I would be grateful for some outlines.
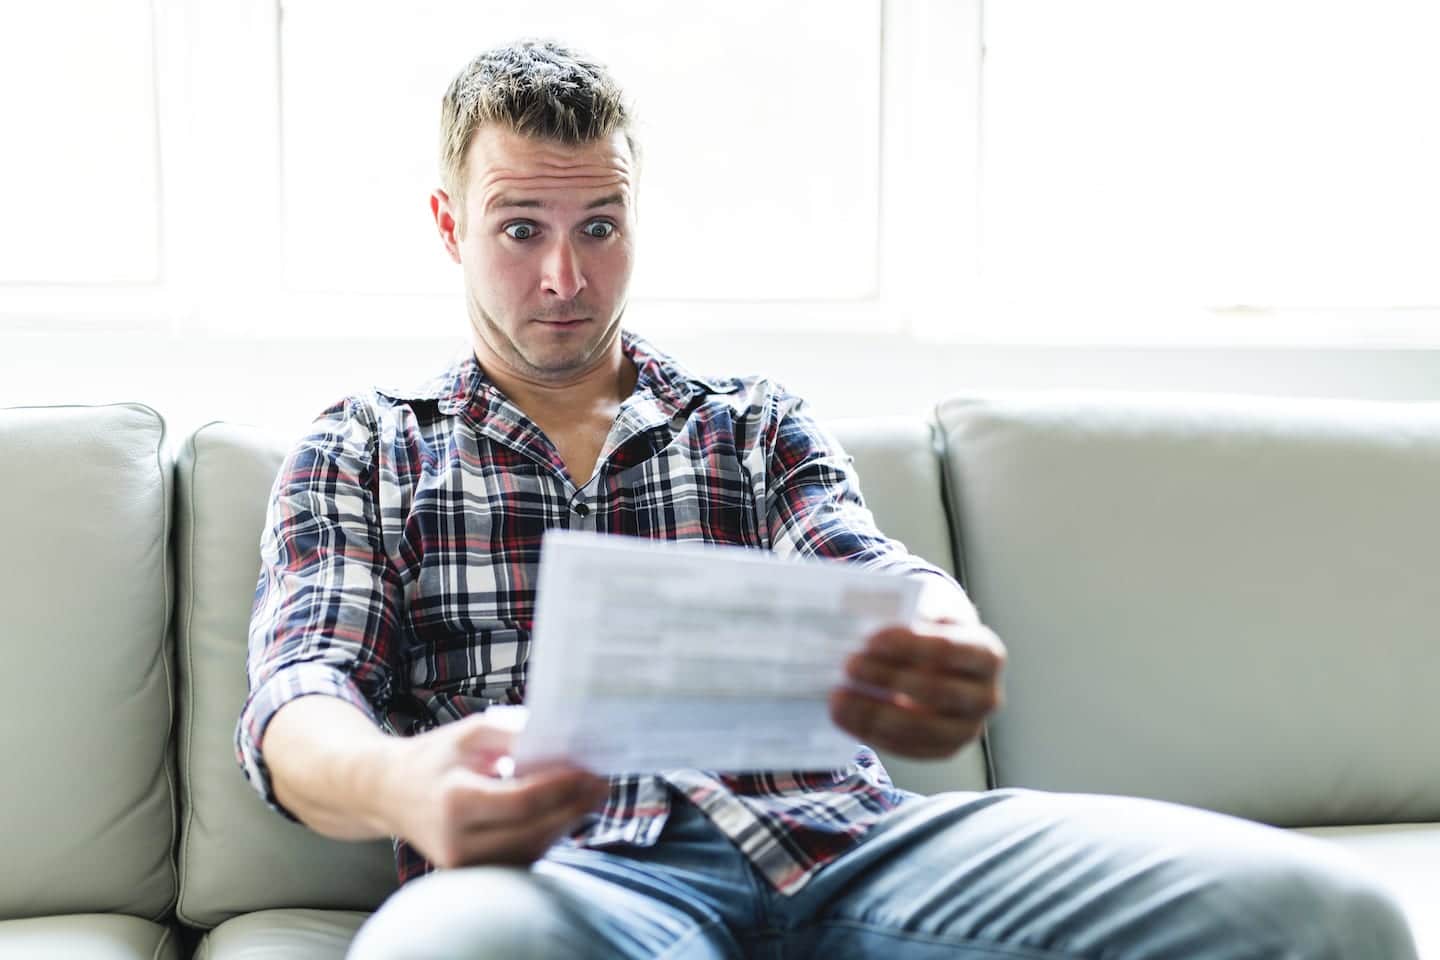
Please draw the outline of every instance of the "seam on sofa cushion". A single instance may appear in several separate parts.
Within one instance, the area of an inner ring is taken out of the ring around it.
[[[177,810],[180,801],[179,786],[174,768],[175,758],[170,746],[175,733],[176,696],[175,679],[172,669],[172,648],[176,592],[174,583],[172,537],[172,516],[175,493],[171,466],[166,461],[165,446],[167,423],[159,412],[144,403],[124,404],[153,414],[160,429],[155,448],[155,462],[161,485],[162,536],[161,541],[164,557],[162,575],[164,590],[164,620],[161,632],[160,657],[167,699],[167,718],[161,765],[169,793],[170,836],[167,845],[166,861],[171,873],[172,891],[161,910],[150,918],[154,921],[163,923],[179,901],[179,875],[176,859],[179,824]]]
[[[941,505],[947,526],[947,532],[957,579],[969,595],[968,572],[959,520],[959,506],[956,493],[958,482],[952,477],[947,436],[944,425],[940,419],[942,405],[936,404],[930,424],[932,447],[939,462]],[[988,721],[983,727],[979,740],[985,771],[987,788],[994,789],[998,782],[989,735]]]
[[[199,457],[197,439],[204,430],[217,425],[221,421],[210,421],[195,429],[185,441],[184,451],[188,456],[188,495],[185,502],[187,539],[185,559],[190,575],[186,577],[185,619],[182,631],[177,632],[177,652],[183,662],[185,675],[190,686],[190,699],[186,706],[183,731],[176,748],[181,760],[180,771],[184,797],[189,801],[184,804],[183,821],[178,830],[178,858],[185,868],[180,871],[182,879],[189,876],[189,844],[194,804],[190,771],[194,739],[195,695],[194,657],[192,648],[195,580],[193,573],[195,557],[197,483],[196,478]],[[209,925],[201,924],[183,912],[177,884],[176,916],[185,923],[203,929],[210,929]],[[180,559],[177,551],[177,564]]]
[[[188,459],[187,469],[188,477],[184,507],[186,514],[185,534],[187,543],[183,561],[177,550],[177,568],[182,561],[186,568],[183,626],[177,632],[177,655],[185,682],[191,685],[190,695],[185,706],[184,728],[180,733],[177,745],[182,793],[186,800],[183,810],[178,843],[177,858],[184,868],[180,870],[183,885],[189,877],[188,853],[194,803],[190,774],[194,705],[194,661],[190,647],[193,622],[194,594],[194,526],[195,468],[196,461],[195,440],[198,429],[185,440],[182,457],[177,458],[177,465]],[[184,912],[182,901],[184,892],[183,888],[176,909],[177,918],[193,926],[193,920]]]
[[[155,949],[152,953],[152,960],[159,960],[165,947],[172,935],[172,929],[167,926],[162,930],[162,935],[157,942]]]

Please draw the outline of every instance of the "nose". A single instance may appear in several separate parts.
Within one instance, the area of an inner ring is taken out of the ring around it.
[[[562,300],[572,300],[585,288],[586,282],[582,269],[578,252],[569,238],[562,238],[554,242],[546,253],[543,265],[542,282],[544,291]]]

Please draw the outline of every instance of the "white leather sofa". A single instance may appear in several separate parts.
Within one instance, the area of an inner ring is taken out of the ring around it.
[[[918,418],[836,424],[882,526],[927,558],[961,573],[982,612],[1009,645],[1008,700],[986,743],[942,764],[889,762],[897,781],[923,791],[1011,786],[1135,794],[1180,801],[1308,831],[1349,847],[1382,870],[1406,907],[1425,955],[1440,958],[1440,409],[1425,406],[1229,398],[1053,395],[947,399],[931,423]],[[389,844],[331,842],[264,810],[232,759],[232,728],[245,691],[244,649],[265,500],[287,441],[244,426],[215,422],[172,444],[157,413],[141,405],[0,409],[0,506],[7,540],[0,589],[0,649],[9,677],[0,710],[0,956],[34,958],[340,958],[351,935],[394,886]]]

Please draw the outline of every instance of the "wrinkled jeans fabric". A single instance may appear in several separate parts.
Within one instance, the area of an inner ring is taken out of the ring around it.
[[[608,957],[641,958],[1097,958],[1129,960],[1280,958],[1407,960],[1417,954],[1404,918],[1387,892],[1346,852],[1322,841],[1179,805],[1130,798],[1001,790],[913,799],[793,897],[778,895],[699,811],[679,797],[658,846],[601,850],[557,846],[532,868],[476,867],[437,872],[403,886],[363,926],[348,955],[355,960]]]

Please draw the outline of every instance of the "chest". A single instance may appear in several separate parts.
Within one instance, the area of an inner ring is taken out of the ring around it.
[[[554,445],[572,482],[578,487],[584,486],[593,475],[607,435],[608,425],[606,429],[598,430],[588,429],[546,430],[546,434]]]
[[[526,620],[544,533],[550,529],[573,529],[657,539],[767,547],[765,471],[757,451],[738,451],[727,437],[701,436],[686,432],[647,450],[640,441],[625,447],[621,457],[596,460],[605,439],[582,433],[552,440],[572,472],[578,464],[594,477],[571,486],[553,467],[510,447],[467,438],[448,457],[432,462],[413,485],[381,485],[381,503],[386,550],[406,592],[412,618],[427,615]]]
[[[596,463],[606,438],[594,430],[559,430],[550,439],[572,472],[580,468],[596,475],[577,495],[554,468],[512,446],[467,433],[459,434],[410,482],[381,484],[380,499],[387,553],[403,592],[401,674],[412,688],[498,698],[523,681],[544,534],[551,529],[575,529],[656,539],[768,547],[762,452],[736,446],[731,432],[694,429],[656,437],[656,447],[627,446],[625,456]]]
[[[599,458],[615,421],[618,405],[600,407],[581,414],[551,414],[534,417],[535,422],[556,450],[573,485],[583,487],[593,475]]]

